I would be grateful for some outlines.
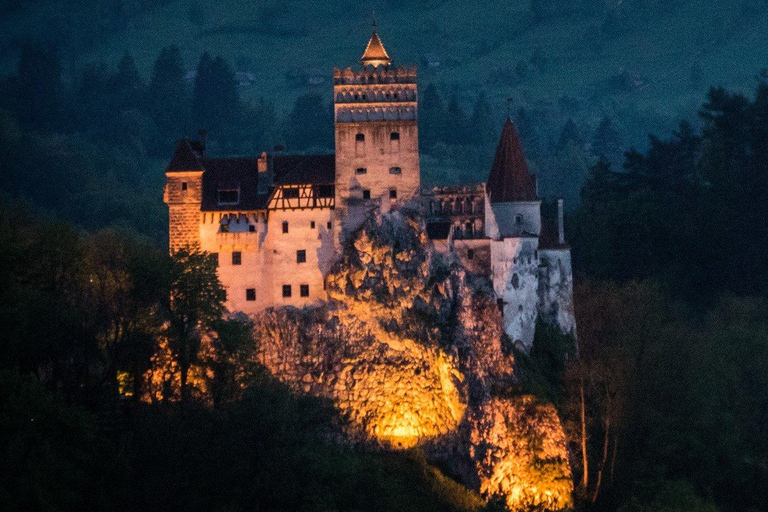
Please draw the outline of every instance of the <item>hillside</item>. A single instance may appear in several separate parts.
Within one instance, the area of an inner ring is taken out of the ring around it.
[[[410,5],[403,2],[337,2],[228,0],[219,2],[85,0],[65,3],[43,0],[22,2],[20,7],[4,14],[0,26],[0,64],[6,71],[15,64],[17,42],[29,37],[55,42],[65,57],[65,71],[73,71],[88,61],[115,62],[128,50],[146,75],[160,48],[172,44],[180,46],[190,71],[203,51],[223,55],[255,79],[247,88],[247,96],[268,98],[285,111],[300,93],[315,89],[329,95],[329,77],[332,66],[354,65],[367,39],[372,7],[385,43],[398,63],[420,63],[422,83],[437,82],[471,105],[478,91],[485,90],[501,112],[504,98],[511,95],[524,105],[553,104],[565,96],[577,100],[577,114],[588,103],[590,112],[581,114],[595,124],[603,114],[633,113],[630,117],[645,126],[626,126],[632,142],[642,142],[648,129],[668,125],[667,120],[691,116],[706,85],[721,84],[740,90],[752,87],[755,73],[767,65],[768,41],[763,37],[768,20],[765,2],[697,0],[657,3],[649,1],[624,2],[621,9],[583,8],[573,13],[560,6],[538,16],[531,12],[531,0],[513,0],[505,2],[445,0]],[[301,73],[305,72],[325,82],[309,86]],[[521,61],[529,69],[516,68]]]

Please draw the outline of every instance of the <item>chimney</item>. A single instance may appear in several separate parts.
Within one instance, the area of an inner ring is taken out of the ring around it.
[[[199,129],[198,133],[200,137],[200,142],[202,150],[202,153],[204,153],[206,148],[207,136],[207,130],[203,129]]]
[[[262,152],[261,156],[259,157],[257,165],[258,167],[258,173],[262,173],[267,171],[268,170],[267,163],[268,165],[267,158],[267,154],[266,152]]]
[[[559,245],[565,245],[564,224],[564,201],[562,198],[558,198],[557,201],[558,227],[558,241]]]

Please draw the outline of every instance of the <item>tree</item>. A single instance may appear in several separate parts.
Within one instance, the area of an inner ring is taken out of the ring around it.
[[[162,49],[153,66],[149,87],[149,111],[159,130],[158,144],[154,149],[156,155],[166,155],[172,146],[174,139],[184,132],[187,127],[188,111],[189,106],[188,95],[183,62],[179,48],[175,46],[171,46]]]
[[[420,144],[422,150],[429,150],[435,143],[445,140],[446,130],[445,120],[446,114],[442,99],[435,85],[431,82],[425,89],[422,96],[419,107],[419,122]]]
[[[298,97],[286,121],[283,131],[287,147],[291,150],[306,150],[310,148],[318,148],[329,149],[333,147],[332,114],[325,105],[321,96],[314,93],[308,93]]]
[[[469,123],[469,140],[478,145],[493,143],[497,132],[498,122],[484,92],[480,92],[473,107]]]
[[[169,347],[180,369],[181,377],[181,393],[182,401],[188,401],[188,374],[191,366],[198,361],[202,337],[209,335],[225,311],[224,303],[226,299],[225,290],[218,280],[216,266],[216,257],[192,247],[179,250],[171,256],[170,275],[170,294],[166,307],[168,318],[168,337]]]
[[[226,145],[240,114],[240,100],[236,85],[234,73],[226,61],[220,56],[213,58],[206,52],[201,56],[197,69],[192,96],[192,120],[196,128],[208,130],[212,138],[218,141],[222,145]]]
[[[449,144],[456,144],[454,145],[466,144],[469,136],[468,123],[466,114],[459,103],[456,95],[452,95],[447,108],[446,117],[446,137],[445,142]]]
[[[24,125],[43,130],[51,130],[58,126],[63,103],[62,68],[59,55],[54,49],[44,47],[34,43],[28,43],[23,46],[17,68],[18,83],[16,93],[15,112],[20,122]]]

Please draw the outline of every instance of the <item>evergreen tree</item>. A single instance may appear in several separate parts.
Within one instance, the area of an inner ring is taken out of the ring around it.
[[[62,76],[62,69],[59,55],[55,50],[33,43],[23,45],[17,68],[17,75],[18,79],[15,97],[14,111],[21,124],[37,129],[50,130],[57,128],[61,120],[63,97]]]
[[[196,127],[208,130],[214,140],[225,146],[233,128],[237,123],[240,112],[240,100],[235,80],[234,73],[223,57],[219,56],[214,59],[206,52],[201,56],[198,66],[192,94],[192,121]]]
[[[162,49],[154,64],[149,87],[149,112],[159,131],[157,146],[153,149],[157,155],[167,155],[171,151],[174,140],[184,133],[187,129],[188,109],[188,96],[183,63],[179,47],[171,46]]]
[[[459,103],[456,95],[452,95],[447,108],[446,117],[446,137],[444,142],[448,144],[466,144],[469,136],[468,122],[466,114]]]
[[[442,99],[435,85],[431,82],[425,89],[420,101],[419,112],[419,134],[421,149],[426,151],[439,141],[444,141],[446,132],[445,125],[446,114]]]
[[[284,135],[287,148],[291,151],[302,151],[310,148],[329,149],[333,147],[333,128],[332,114],[325,105],[321,96],[312,92],[298,97],[286,121],[284,128]]]
[[[614,128],[609,117],[605,116],[601,121],[592,138],[592,153],[598,157],[605,157],[611,162],[615,164],[619,163],[622,150],[622,144],[620,135]]]
[[[482,145],[494,142],[498,122],[484,92],[480,92],[473,108],[469,123],[469,139],[472,143]]]

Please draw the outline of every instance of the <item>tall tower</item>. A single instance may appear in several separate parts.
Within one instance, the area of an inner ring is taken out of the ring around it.
[[[355,210],[369,211],[378,207],[383,213],[406,202],[420,193],[420,170],[418,144],[416,67],[394,67],[378,35],[374,24],[372,35],[360,60],[362,68],[334,69],[334,99],[336,174],[335,192],[337,208],[348,229],[355,229]]]

